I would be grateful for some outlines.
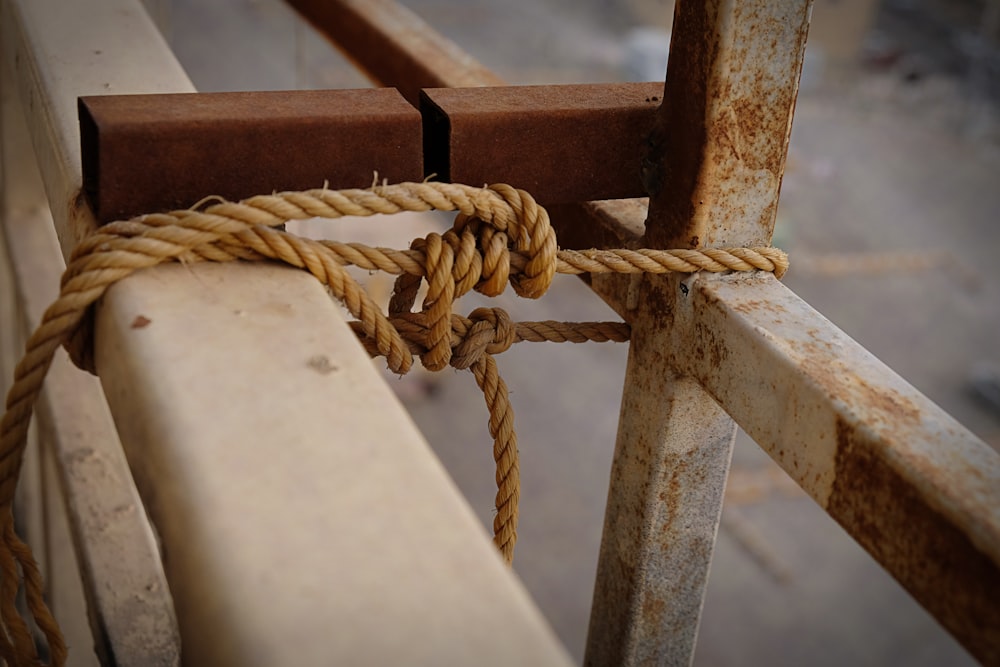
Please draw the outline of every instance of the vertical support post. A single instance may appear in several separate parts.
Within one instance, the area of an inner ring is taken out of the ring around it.
[[[646,276],[640,279],[594,277],[597,292],[616,293],[629,310],[632,334],[585,660],[585,665],[691,664],[735,434],[735,424],[697,382],[670,367],[668,350],[683,338],[673,329],[675,304],[687,294],[687,278]],[[672,248],[768,244],[772,234],[808,26],[811,0],[677,0],[664,98],[643,164],[644,182],[651,196],[643,246]],[[711,354],[711,350],[691,349],[690,354]]]

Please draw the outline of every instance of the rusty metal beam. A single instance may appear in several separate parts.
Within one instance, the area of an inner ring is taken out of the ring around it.
[[[294,8],[320,32],[329,38],[350,59],[376,83],[398,88],[406,99],[417,106],[421,88],[493,86],[503,85],[504,81],[428,25],[414,13],[392,0],[286,0]]]
[[[664,101],[650,144],[652,148],[643,165],[652,202],[646,239],[655,247],[707,247],[733,243],[729,230],[741,229],[740,243],[769,244],[773,229],[809,23],[811,0],[714,0],[699,2],[677,1]]]
[[[395,87],[416,106],[423,88],[448,88],[505,86],[507,82],[438,32],[408,9],[393,0],[285,0],[332,42],[377,84]],[[603,236],[589,237],[590,228],[580,224],[603,211],[613,220],[615,209],[606,207],[604,202],[563,206],[551,217],[562,243],[564,237],[574,236],[577,248],[604,247],[600,242]],[[500,182],[489,177],[486,182]]]
[[[695,378],[775,461],[984,665],[1000,662],[1000,455],[771,276],[754,279],[698,275],[677,281],[670,336],[660,350],[680,372]]]
[[[85,191],[102,223],[150,211],[188,207],[208,192],[232,199],[274,190],[304,189],[328,183],[333,188],[368,186],[375,172],[391,181],[417,180],[434,173],[440,179],[475,184],[503,181],[528,190],[544,204],[638,196],[642,193],[639,164],[658,104],[660,83],[631,83],[427,90],[424,99],[422,160],[420,115],[392,89],[86,97],[80,101],[82,155]],[[550,166],[563,163],[575,173],[572,180]],[[226,151],[205,151],[205,146],[227,146]]]
[[[735,424],[696,380],[680,371],[670,352],[676,348],[679,277],[648,277],[595,281],[616,286],[614,304],[628,313],[632,334],[585,660],[588,665],[631,664],[689,664],[692,660],[735,434]],[[665,248],[769,244],[804,51],[811,0],[677,0],[664,98],[650,141],[650,153],[643,161],[643,180],[652,197],[642,245]]]
[[[504,86],[507,82],[438,32],[409,10],[393,0],[285,0],[332,42],[377,84],[399,88],[404,97],[416,105],[422,88],[475,87]],[[590,227],[580,224],[593,216],[604,215],[613,222],[617,208],[602,201],[564,206],[551,217],[561,241],[571,236],[576,240],[575,248],[606,247],[601,242],[606,236],[599,234],[590,238]],[[500,181],[487,178],[488,183]]]
[[[425,89],[421,96],[421,110],[424,117],[424,150],[427,173],[436,173],[441,180],[473,184],[503,182],[528,190],[543,204],[644,196],[639,166],[661,94],[662,83],[659,83]]]
[[[81,98],[79,105],[84,188],[101,223],[158,210],[190,207],[208,193],[234,200],[276,190],[318,188],[328,181],[338,187],[363,187],[371,185],[374,172],[391,181],[423,179],[420,114],[392,89],[357,90],[102,96]]]

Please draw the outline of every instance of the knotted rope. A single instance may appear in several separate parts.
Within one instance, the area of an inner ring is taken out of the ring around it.
[[[776,248],[685,250],[559,250],[546,212],[526,193],[503,184],[482,188],[440,183],[406,183],[363,190],[314,190],[253,197],[240,202],[221,201],[205,208],[147,215],[103,226],[76,247],[61,280],[61,292],[26,345],[25,355],[16,368],[0,429],[0,658],[14,665],[39,664],[29,629],[14,607],[19,581],[23,576],[28,609],[48,641],[53,664],[64,665],[67,650],[57,625],[44,603],[42,578],[30,550],[14,531],[12,505],[33,407],[56,349],[64,344],[77,365],[94,373],[90,320],[92,306],[112,284],[138,270],[169,261],[277,260],[309,271],[358,319],[352,326],[371,355],[385,356],[390,370],[402,374],[411,368],[414,353],[430,371],[451,366],[471,370],[488,404],[498,489],[494,541],[508,563],[512,560],[518,516],[519,480],[517,446],[507,388],[499,374],[494,356],[520,341],[627,341],[630,331],[625,323],[512,322],[503,309],[476,309],[467,319],[451,312],[454,300],[473,289],[491,297],[501,293],[508,281],[520,297],[537,298],[546,292],[555,273],[647,273],[763,270],[781,276],[788,266],[784,253]],[[430,210],[460,211],[452,230],[414,241],[408,251],[302,238],[278,229],[285,221]],[[387,316],[345,269],[350,265],[399,275]],[[419,312],[412,312],[419,285],[426,279],[428,289]]]

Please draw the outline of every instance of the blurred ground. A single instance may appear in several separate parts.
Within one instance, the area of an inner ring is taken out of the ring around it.
[[[779,214],[776,243],[791,252],[793,265],[785,283],[994,447],[1000,447],[1000,414],[971,391],[969,375],[976,364],[1000,365],[1000,224],[1000,155],[992,79],[995,52],[968,47],[980,31],[983,3],[886,2],[878,14],[834,17],[838,1],[818,0]],[[968,655],[742,433],[737,445],[695,662],[699,665],[956,665],[972,662]],[[523,481],[521,524],[516,569],[574,656],[582,658],[627,349],[626,345],[519,346],[499,358],[517,413]],[[668,27],[663,1],[550,1],[414,0],[404,3],[512,83],[553,83],[622,80],[636,72],[636,27]],[[175,1],[166,4],[171,44],[201,91],[363,86],[365,82],[279,3],[266,0]],[[431,394],[402,390],[414,418],[482,518],[490,526],[495,492],[485,408],[469,374],[445,371]],[[614,315],[576,279],[562,278],[542,302],[505,304],[518,319],[614,319]],[[643,63],[662,77],[653,55]]]

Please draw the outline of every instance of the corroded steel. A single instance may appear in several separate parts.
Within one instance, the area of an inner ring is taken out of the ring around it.
[[[80,103],[84,189],[101,222],[151,211],[188,207],[209,192],[232,200],[275,190],[309,189],[327,183],[334,188],[370,186],[375,172],[392,182],[418,180],[435,173],[438,179],[466,183],[506,182],[528,190],[544,204],[642,195],[639,162],[658,104],[660,83],[630,83],[428,90],[424,95],[422,157],[420,115],[393,90],[297,91],[293,93],[235,93],[184,95],[141,95],[86,97]],[[574,179],[550,168],[561,163],[574,169]],[[205,151],[204,146],[227,146],[225,151]],[[147,169],[132,168],[140,161]]]
[[[665,351],[674,367],[698,380],[774,460],[971,652],[986,665],[1000,661],[1000,456],[771,276],[748,282],[744,278],[699,276],[685,278],[673,314],[674,338]]]
[[[660,97],[663,83],[627,83],[548,86],[425,89],[420,97],[424,122],[424,148],[427,173],[436,173],[441,180],[472,184],[503,182],[529,191],[542,204],[643,196],[644,192],[639,167]]]
[[[489,86],[503,85],[503,80],[434,30],[411,11],[391,0],[287,0],[289,4],[331,40],[362,70],[377,84],[397,87],[406,99],[416,106],[421,88]]]
[[[675,279],[671,287],[678,295],[664,324],[675,333],[664,338],[661,349],[669,365],[695,380],[860,544],[977,658],[990,665],[1000,659],[1000,540],[1000,456],[784,286],[771,278],[726,277],[715,279],[705,275]],[[626,282],[595,275],[591,287],[611,304],[626,304],[630,287]]]
[[[811,0],[719,0],[699,2],[677,1],[663,108],[643,167],[652,202],[647,239],[657,247],[705,247],[732,243],[769,244],[774,222],[809,23]]]
[[[395,87],[416,106],[422,88],[504,86],[506,82],[402,5],[392,0],[285,0],[337,46],[377,84]],[[589,238],[590,227],[584,223],[592,215],[604,209],[612,218],[614,213],[600,202],[562,206],[560,211],[552,215],[552,223],[561,238],[572,236],[578,248],[603,247],[597,238]],[[499,182],[499,179],[487,178],[485,182]]]
[[[639,280],[596,281],[617,286],[615,304],[629,315],[632,337],[591,617],[585,664],[686,664],[692,659],[735,432],[733,421],[695,381],[678,373],[670,353],[680,335],[674,322],[679,277],[645,277]],[[642,246],[676,248],[769,243],[801,68],[810,0],[717,0],[713,2],[677,1],[664,98],[641,170],[651,201]]]
[[[393,89],[367,89],[363,90],[144,95],[84,97],[80,101],[81,135],[84,189],[101,223],[154,211],[190,207],[209,193],[234,200],[272,191],[321,187],[327,181],[339,188],[370,186],[375,174],[392,182],[423,179],[420,114]]]

